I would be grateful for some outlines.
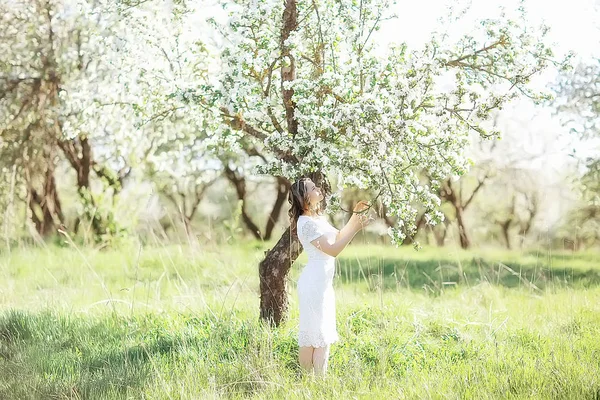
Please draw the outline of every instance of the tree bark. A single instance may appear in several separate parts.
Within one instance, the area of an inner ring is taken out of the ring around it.
[[[459,237],[461,248],[466,249],[470,248],[470,240],[467,233],[466,227],[464,221],[463,208],[459,206],[455,208],[456,210],[456,216],[458,225],[459,233]]]
[[[271,238],[274,227],[278,220],[284,203],[288,195],[288,191],[290,185],[287,179],[281,177],[277,177],[277,184],[278,190],[277,197],[270,214],[267,222],[263,239],[267,241]]]
[[[266,252],[265,258],[259,263],[260,291],[260,318],[271,325],[277,326],[284,320],[287,315],[288,309],[288,302],[286,288],[286,277],[293,263],[302,251],[302,247],[297,237],[296,231],[292,225],[285,232],[274,247]]]
[[[55,180],[53,164],[48,162],[43,178],[42,190],[38,192],[33,186],[29,186],[29,197],[28,206],[31,212],[33,222],[38,233],[43,237],[47,237],[56,232],[59,226],[63,224],[64,219]]]

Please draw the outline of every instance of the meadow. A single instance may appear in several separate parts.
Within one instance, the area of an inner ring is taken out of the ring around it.
[[[389,246],[353,244],[338,258],[335,282],[338,330],[341,340],[332,346],[329,374],[324,379],[302,375],[297,360],[297,303],[295,283],[307,255],[302,254],[289,275],[290,318],[278,329],[262,325],[258,319],[258,282],[257,265],[270,243],[251,242],[196,246],[128,244],[100,251],[71,244],[4,249],[0,254],[0,399],[201,399],[228,398],[283,399],[333,398],[340,399],[407,398],[424,399],[596,399],[600,398],[600,254],[593,252],[462,250],[450,248],[398,249]]]

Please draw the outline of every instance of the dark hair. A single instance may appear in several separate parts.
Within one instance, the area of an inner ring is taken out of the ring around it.
[[[311,178],[306,177],[302,177],[292,184],[289,192],[288,201],[290,205],[289,215],[291,227],[295,231],[297,222],[299,216],[303,214],[305,206],[309,200],[308,192],[306,190],[306,184],[308,181],[312,181]],[[320,212],[320,208],[321,204],[319,204],[319,207],[316,212]]]

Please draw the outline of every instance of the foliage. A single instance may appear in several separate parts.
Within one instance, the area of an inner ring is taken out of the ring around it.
[[[0,397],[37,398],[70,397],[133,398],[302,398],[395,397],[420,398],[427,387],[427,397],[492,398],[507,397],[548,398],[595,398],[600,371],[597,364],[599,324],[598,253],[452,252],[426,248],[417,254],[409,249],[352,246],[342,259],[334,285],[338,302],[337,318],[341,341],[332,347],[328,377],[322,381],[301,377],[297,359],[297,311],[294,305],[291,321],[274,330],[257,320],[255,287],[258,282],[255,262],[266,246],[236,244],[197,250],[180,246],[112,249],[102,252],[64,248],[24,249],[0,255],[0,273],[8,291],[0,300]],[[461,266],[469,277],[455,285],[441,284],[461,277]],[[294,282],[300,272],[295,267],[291,277]],[[516,270],[515,275],[500,265]],[[519,265],[527,272],[519,275]]]
[[[258,149],[276,156],[256,172],[282,176],[292,179],[316,170],[337,177],[341,188],[350,185],[373,188],[398,222],[414,228],[417,202],[425,208],[428,223],[440,222],[442,214],[436,210],[440,202],[434,191],[448,175],[462,175],[468,163],[464,153],[470,131],[485,137],[495,137],[497,133],[484,128],[492,112],[522,94],[538,101],[546,97],[527,86],[530,79],[550,65],[559,65],[546,42],[547,27],[533,28],[527,25],[524,9],[515,20],[502,14],[496,19],[482,20],[474,33],[452,42],[448,36],[438,32],[421,49],[410,49],[404,44],[390,48],[382,58],[376,51],[371,35],[389,18],[390,2],[377,0],[347,3],[304,1],[275,2],[270,0],[226,2],[231,17],[225,29],[216,24],[228,41],[220,57],[223,63],[218,85],[192,86],[180,94],[184,98],[210,108],[217,119],[212,141],[239,150],[242,138],[252,138]],[[399,245],[405,237],[400,225],[390,230],[393,242]],[[432,178],[431,185],[423,184],[418,177],[423,169]]]

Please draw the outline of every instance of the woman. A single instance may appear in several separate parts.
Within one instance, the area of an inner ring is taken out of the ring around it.
[[[336,257],[362,228],[370,223],[371,219],[364,213],[358,214],[368,209],[368,204],[362,201],[357,204],[348,223],[340,231],[330,225],[321,213],[320,207],[323,196],[321,190],[308,178],[302,178],[292,185],[289,200],[291,204],[290,213],[291,224],[296,224],[298,238],[308,256],[308,262],[302,271],[297,283],[299,306],[299,330],[298,337],[300,366],[307,372],[314,370],[315,374],[322,375],[326,374],[330,345],[339,339],[336,329],[335,300],[332,284]]]

